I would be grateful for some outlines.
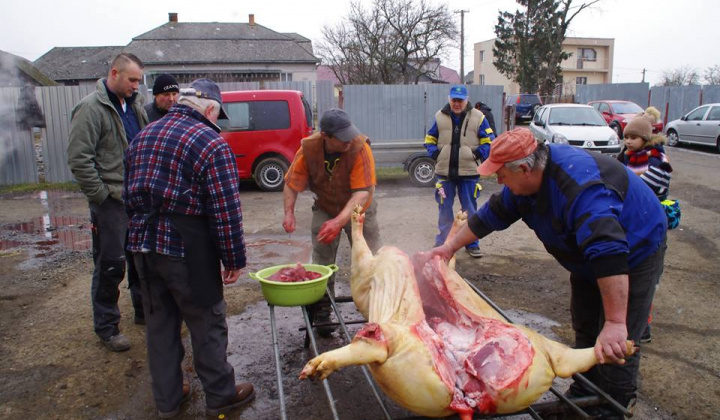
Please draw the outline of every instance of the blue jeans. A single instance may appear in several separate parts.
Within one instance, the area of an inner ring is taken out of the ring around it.
[[[435,246],[442,245],[445,241],[452,226],[455,216],[453,206],[456,194],[460,202],[462,211],[466,211],[469,216],[475,213],[477,209],[477,199],[480,194],[479,176],[477,177],[467,177],[450,179],[438,177],[435,192],[435,198],[439,209],[438,226],[439,232],[435,240]],[[478,241],[474,241],[466,246],[466,248],[478,248]]]

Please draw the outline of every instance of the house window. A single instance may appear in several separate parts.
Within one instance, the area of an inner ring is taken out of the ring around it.
[[[576,84],[579,85],[586,85],[587,83],[587,77],[576,77]]]
[[[292,78],[293,74],[291,73],[281,73],[280,76],[280,80],[284,82],[287,81],[292,81]]]
[[[484,55],[485,51],[484,50],[480,50],[482,51],[479,51],[479,60],[480,62],[484,62],[485,61],[484,59]]]
[[[483,74],[480,74],[479,77],[479,85],[485,85],[485,78]]]
[[[579,56],[585,61],[596,61],[597,55],[595,50],[590,48],[583,48],[579,49]]]

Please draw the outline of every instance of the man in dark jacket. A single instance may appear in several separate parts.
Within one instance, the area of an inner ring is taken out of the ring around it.
[[[492,109],[486,104],[482,102],[476,102],[474,108],[482,112],[489,124],[494,133],[497,135],[497,132],[494,120],[494,116],[492,113]]]
[[[177,101],[179,90],[179,84],[171,74],[161,74],[154,80],[153,91],[154,98],[152,103],[145,105],[145,110],[147,114],[149,122],[153,122],[162,118]]]
[[[123,193],[126,209],[130,217],[128,248],[132,253],[139,272],[145,306],[151,308],[146,315],[148,360],[156,406],[161,419],[178,415],[182,403],[189,399],[191,389],[183,386],[183,370],[181,365],[184,355],[181,333],[183,320],[190,332],[195,370],[203,385],[207,405],[206,413],[216,418],[253,400],[255,392],[252,384],[245,382],[236,385],[234,368],[227,362],[228,329],[226,321],[226,303],[223,296],[223,285],[236,282],[246,262],[242,214],[235,157],[227,143],[219,136],[218,118],[227,118],[221,106],[222,102],[219,87],[207,78],[194,81],[164,118],[142,130],[126,152],[126,180]]]
[[[116,352],[128,350],[131,342],[119,331],[120,311],[118,305],[120,283],[125,276],[126,266],[125,244],[128,220],[122,204],[122,187],[124,172],[123,159],[124,151],[135,136],[148,122],[143,107],[143,98],[137,91],[143,72],[143,64],[134,54],[120,53],[113,61],[107,78],[100,79],[96,85],[96,91],[82,99],[72,110],[69,144],[67,150],[69,166],[78,184],[89,201],[92,230],[94,269],[91,288],[94,328],[96,334],[108,349]],[[144,323],[140,287],[136,284],[134,276],[130,275],[128,280],[137,323]]]
[[[425,254],[425,258],[439,256],[447,261],[464,244],[504,229],[521,219],[534,231],[549,253],[570,272],[572,326],[575,331],[576,348],[593,347],[600,363],[584,375],[621,404],[627,406],[635,397],[640,358],[638,353],[622,361],[627,338],[639,342],[646,325],[655,289],[663,270],[666,241],[667,220],[659,201],[641,179],[613,158],[562,144],[539,144],[527,128],[518,128],[502,134],[493,142],[489,158],[478,168],[481,175],[497,174],[498,183],[505,185],[501,192],[492,196],[484,206],[468,218],[468,223],[448,243]],[[573,383],[568,393],[572,396],[592,395],[580,383]],[[604,418],[625,418],[621,415],[602,413]]]

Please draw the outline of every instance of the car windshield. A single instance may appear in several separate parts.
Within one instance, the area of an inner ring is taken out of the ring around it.
[[[549,117],[549,125],[572,125],[595,126],[605,126],[606,124],[604,120],[594,108],[590,107],[560,107],[551,109]]]
[[[618,114],[631,114],[640,113],[644,110],[638,105],[632,102],[622,102],[620,103],[614,103],[612,104],[614,112]]]
[[[536,95],[521,95],[520,98],[520,103],[529,104],[531,104],[540,103],[539,97]]]

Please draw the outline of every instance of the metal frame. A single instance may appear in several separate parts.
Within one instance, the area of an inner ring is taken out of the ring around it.
[[[595,392],[598,396],[593,396],[570,399],[553,387],[548,390],[556,396],[559,400],[537,403],[516,413],[487,416],[474,414],[472,418],[492,419],[524,414],[530,415],[533,419],[542,420],[539,412],[550,414],[556,413],[571,412],[583,419],[589,419],[594,418],[583,409],[607,403],[617,412],[627,417],[633,417],[632,413],[586,378],[580,374],[574,374],[573,379]],[[352,302],[352,297],[333,297],[331,292],[326,288],[326,295],[321,302],[329,302],[338,319],[337,323],[323,323],[313,324],[310,315],[308,306],[302,306],[303,318],[306,326],[300,329],[306,332],[304,343],[305,348],[311,347],[315,356],[319,354],[315,337],[314,328],[325,326],[339,326],[347,343],[352,340],[346,326],[350,324],[366,323],[366,320],[345,321],[337,305],[341,302]],[[269,304],[273,346],[275,358],[281,419],[287,420],[287,416],[282,379],[278,340],[274,309],[274,305]],[[384,404],[376,386],[366,366],[360,366],[365,377],[387,420],[393,420]],[[509,323],[514,323],[510,317],[471,282],[465,280],[471,288]],[[322,382],[334,420],[339,420],[334,398],[328,380]],[[407,420],[422,419],[422,417],[412,417],[396,420]]]

